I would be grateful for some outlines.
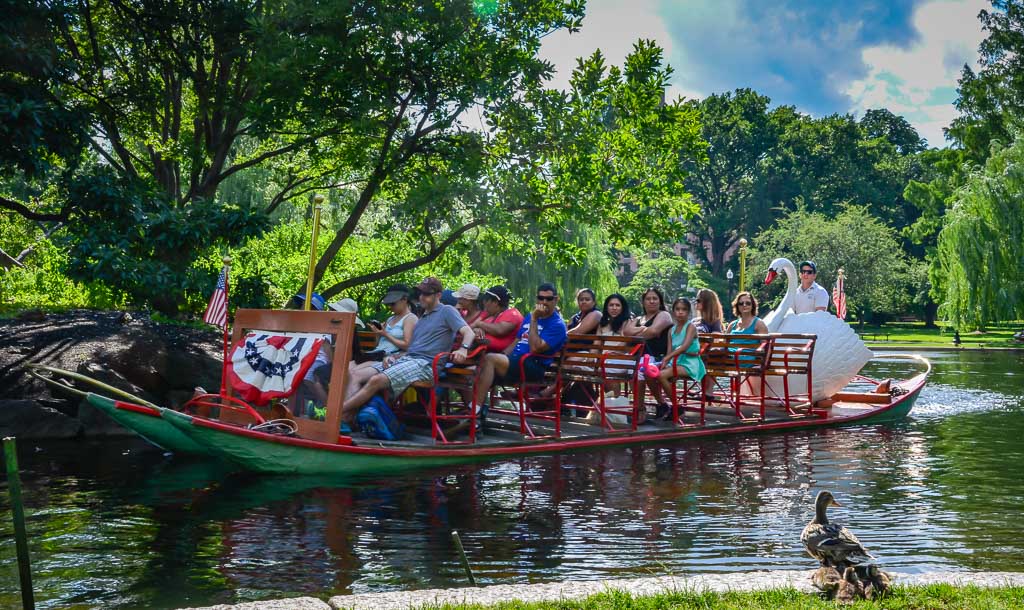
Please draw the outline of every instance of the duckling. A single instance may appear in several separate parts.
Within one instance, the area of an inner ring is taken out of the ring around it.
[[[815,516],[804,529],[801,535],[801,540],[811,556],[820,561],[823,566],[834,566],[840,569],[849,565],[857,565],[875,559],[848,529],[839,524],[829,523],[826,512],[829,506],[841,506],[829,491],[820,491],[815,502]]]
[[[865,597],[868,599],[874,599],[884,597],[888,590],[891,584],[891,575],[874,565],[861,566],[863,574],[861,580],[865,581]]]
[[[859,599],[865,599],[865,593],[864,588],[856,574],[855,570],[852,566],[845,569],[842,580],[838,583],[838,587],[835,597],[836,601],[842,603],[851,603]]]
[[[835,594],[842,577],[838,571],[833,567],[829,566],[822,566],[812,574],[811,579],[813,585],[817,588],[825,593],[828,598],[832,598]]]

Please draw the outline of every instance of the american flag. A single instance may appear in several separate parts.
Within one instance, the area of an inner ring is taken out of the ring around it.
[[[211,297],[203,317],[203,321],[221,327],[225,327],[227,322],[228,274],[228,268],[226,264],[220,273],[215,291]]]
[[[846,314],[846,299],[843,274],[839,274],[834,287],[832,295],[833,302],[836,308],[836,314],[839,319],[845,320]]]

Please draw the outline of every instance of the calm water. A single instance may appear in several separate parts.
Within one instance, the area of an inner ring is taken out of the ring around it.
[[[831,510],[834,519],[848,524],[889,569],[911,572],[939,569],[1024,571],[1024,531],[1020,519],[1024,482],[1018,471],[1024,459],[1024,353],[943,353],[928,354],[936,368],[909,421],[892,426],[871,426],[520,459],[378,479],[344,480],[247,476],[225,472],[213,465],[170,459],[138,442],[20,445],[37,600],[41,607],[168,608],[299,595],[326,596],[343,593],[465,585],[448,532],[459,530],[478,580],[487,584],[779,568],[812,568],[798,540],[818,489],[830,488],[845,507]],[[0,499],[0,607],[18,607],[20,597],[6,486]],[[910,363],[874,364],[868,372],[879,377],[908,375]]]

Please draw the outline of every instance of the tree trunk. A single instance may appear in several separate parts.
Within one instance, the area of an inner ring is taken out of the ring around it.
[[[926,302],[924,306],[925,328],[937,328],[936,321],[938,306],[939,305],[929,298]]]

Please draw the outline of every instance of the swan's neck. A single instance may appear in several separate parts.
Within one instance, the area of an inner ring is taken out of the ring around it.
[[[783,320],[795,302],[796,298],[798,283],[799,285],[795,268],[791,265],[783,265],[782,267],[787,279],[787,290],[782,301],[774,312],[769,330],[773,332],[777,331]]]

